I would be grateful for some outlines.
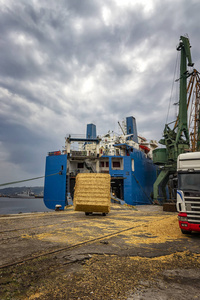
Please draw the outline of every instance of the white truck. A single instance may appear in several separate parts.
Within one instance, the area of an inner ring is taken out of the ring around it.
[[[191,153],[186,153],[178,155],[177,164],[178,187],[177,192],[177,205],[176,203],[178,214],[179,226],[183,234],[191,233],[193,231],[200,231],[200,152],[189,152]]]

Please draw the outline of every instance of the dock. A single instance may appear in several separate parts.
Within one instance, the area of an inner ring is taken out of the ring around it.
[[[162,206],[152,205],[133,206],[112,204],[110,213],[105,216],[97,212],[87,216],[82,212],[75,212],[72,206],[63,211],[54,211],[46,213],[36,213],[0,216],[1,231],[0,256],[1,288],[0,299],[109,299],[172,299],[172,294],[180,299],[190,295],[189,299],[198,299],[200,288],[198,279],[200,275],[200,235],[196,233],[189,235],[183,235],[179,228],[176,212],[164,212]]]

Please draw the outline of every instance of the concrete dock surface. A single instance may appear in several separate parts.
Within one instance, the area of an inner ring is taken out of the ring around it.
[[[97,212],[87,216],[82,212],[75,212],[73,207],[68,207],[65,211],[11,215],[0,215],[0,232],[1,236],[0,253],[0,270],[1,274],[0,281],[1,286],[0,299],[130,299],[200,299],[200,234],[183,235],[179,228],[176,212],[164,212],[162,206],[153,205],[132,207],[127,205],[112,204],[110,213],[105,216]]]

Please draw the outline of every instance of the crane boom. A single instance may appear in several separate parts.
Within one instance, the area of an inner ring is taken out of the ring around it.
[[[192,61],[190,49],[191,45],[190,47],[189,39],[186,37],[181,36],[180,38],[180,42],[177,48],[178,51],[181,51],[180,75],[180,79],[179,98],[179,116],[178,129],[176,137],[176,142],[177,144],[180,140],[182,132],[184,133],[185,137],[185,141],[188,145],[189,147],[189,136],[187,120],[187,79],[189,76],[189,74],[187,70],[187,65],[192,67],[194,64]],[[188,60],[188,65],[187,63]]]
[[[158,200],[159,196],[159,186],[160,186],[164,197],[162,197],[166,199],[166,186],[168,182],[170,175],[174,175],[176,171],[176,167],[177,159],[178,155],[185,152],[189,147],[189,134],[187,120],[187,79],[190,75],[187,70],[187,66],[191,67],[194,65],[192,61],[190,49],[190,43],[188,37],[181,36],[177,50],[181,52],[180,65],[180,78],[179,101],[179,112],[177,124],[175,128],[171,129],[168,124],[165,125],[163,137],[158,143],[165,145],[165,148],[158,148],[153,151],[153,159],[154,163],[161,166],[161,171],[156,180],[154,184],[153,190],[154,194],[154,200]],[[181,135],[184,134],[184,136]]]

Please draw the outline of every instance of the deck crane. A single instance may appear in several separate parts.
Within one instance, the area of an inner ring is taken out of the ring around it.
[[[187,101],[188,121],[188,126],[190,139],[190,143],[191,151],[193,152],[200,151],[200,74],[195,68],[192,73],[188,82],[187,89],[187,93],[188,97]],[[178,116],[177,118],[174,127],[175,128],[177,127],[178,121]]]
[[[179,110],[178,121],[176,122],[176,126],[172,129],[170,128],[170,124],[166,124],[164,129],[163,138],[158,142],[166,147],[164,148],[158,148],[153,151],[153,159],[154,163],[160,166],[160,172],[154,184],[153,189],[154,197],[154,201],[161,201],[167,198],[166,193],[166,186],[168,182],[170,175],[174,175],[176,171],[177,158],[179,154],[183,153],[188,151],[190,147],[189,134],[187,120],[187,79],[190,75],[187,69],[187,66],[192,67],[194,65],[192,61],[190,49],[191,48],[190,43],[188,37],[182,36],[181,35],[179,44],[177,47],[177,51],[180,51],[181,55],[180,64],[180,76],[179,80],[180,84],[179,89]],[[163,197],[159,197],[159,188],[161,188]]]
[[[195,69],[194,69],[189,81],[187,90],[188,94],[188,104],[187,102],[188,110],[188,119],[189,125],[188,123],[189,130],[191,149],[192,152],[200,151],[200,76],[199,72]]]

